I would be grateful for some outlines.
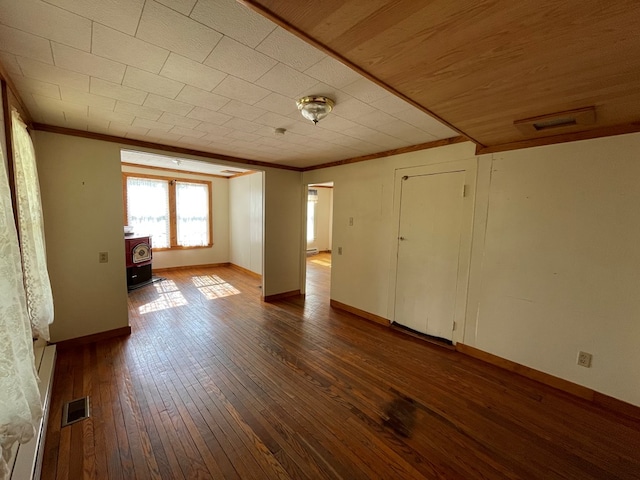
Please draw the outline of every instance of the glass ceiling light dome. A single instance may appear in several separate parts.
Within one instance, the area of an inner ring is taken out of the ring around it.
[[[298,108],[306,119],[310,120],[315,124],[329,114],[336,103],[332,99],[322,96],[307,96],[298,100],[297,103]]]

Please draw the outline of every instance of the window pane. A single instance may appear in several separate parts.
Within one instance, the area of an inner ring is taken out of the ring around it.
[[[168,182],[163,180],[127,177],[127,207],[128,225],[133,226],[135,233],[144,235],[148,234],[152,236],[152,245],[156,248],[164,248],[169,247],[169,213],[168,190]]]
[[[183,182],[176,182],[176,214],[178,245],[183,246],[205,246],[209,244],[209,194],[207,185]]]
[[[307,242],[313,242],[315,239],[315,213],[316,201],[308,201],[307,208]]]

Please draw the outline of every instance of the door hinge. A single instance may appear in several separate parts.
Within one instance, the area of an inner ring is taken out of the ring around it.
[[[468,192],[468,185],[464,184],[466,185],[463,185],[462,194],[463,197],[466,197]]]
[[[453,330],[454,332],[457,328],[457,322],[454,321],[453,324]]]

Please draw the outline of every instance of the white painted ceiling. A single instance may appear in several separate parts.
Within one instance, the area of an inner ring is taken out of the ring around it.
[[[150,167],[175,170],[194,173],[200,173],[227,177],[231,177],[251,171],[251,170],[223,165],[218,165],[213,163],[189,159],[179,156],[173,156],[161,155],[138,151],[130,150],[121,150],[121,159],[122,163],[132,164],[142,167]]]
[[[234,0],[0,0],[0,61],[17,88],[35,122],[296,167],[307,167],[456,136],[454,131]],[[304,95],[326,95],[337,101],[333,112],[316,126],[301,117],[294,100]],[[275,136],[274,128],[286,128],[285,136]]]

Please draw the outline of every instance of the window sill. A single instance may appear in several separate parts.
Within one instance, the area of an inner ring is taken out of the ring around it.
[[[213,244],[207,244],[209,245],[199,246],[189,246],[185,247],[181,246],[175,246],[171,247],[159,248],[152,247],[152,251],[155,252],[176,251],[183,250],[202,249],[209,248],[213,247]]]

